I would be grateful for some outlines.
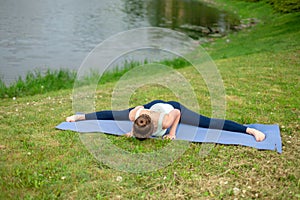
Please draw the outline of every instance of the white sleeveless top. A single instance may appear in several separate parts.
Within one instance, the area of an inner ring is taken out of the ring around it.
[[[151,106],[149,110],[152,111],[159,112],[160,114],[158,121],[157,128],[157,129],[153,134],[152,132],[152,136],[163,136],[165,133],[167,129],[163,129],[162,126],[162,122],[165,115],[166,114],[170,113],[175,108],[172,105],[164,103],[157,103],[152,106]],[[138,109],[136,113],[135,118],[136,119],[140,116],[140,112],[143,110],[147,110],[145,109],[142,108]]]

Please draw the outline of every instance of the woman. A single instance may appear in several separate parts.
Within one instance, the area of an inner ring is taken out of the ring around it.
[[[131,137],[133,136],[140,139],[148,138],[152,136],[162,136],[167,139],[176,139],[176,130],[179,123],[206,128],[224,130],[249,134],[254,136],[257,142],[263,141],[265,138],[265,134],[258,130],[244,126],[235,122],[228,120],[209,118],[194,112],[177,102],[171,101],[166,102],[161,100],[156,100],[144,105],[131,108],[124,110],[115,111],[109,110],[86,114],[74,115],[66,118],[66,121],[71,122],[82,120],[129,120],[134,122],[131,132],[125,134],[126,136]],[[169,130],[168,134],[165,133]]]

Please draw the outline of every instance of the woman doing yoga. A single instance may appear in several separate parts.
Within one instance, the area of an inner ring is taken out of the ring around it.
[[[66,121],[71,122],[83,120],[129,120],[134,122],[131,132],[125,134],[125,135],[131,137],[133,136],[140,139],[148,138],[152,136],[161,136],[167,139],[176,139],[176,130],[179,123],[195,126],[206,128],[224,130],[249,134],[254,136],[257,141],[263,141],[265,138],[265,134],[258,130],[244,126],[235,122],[228,120],[209,118],[194,112],[177,102],[169,101],[155,100],[144,105],[131,108],[124,110],[115,111],[109,110],[102,111],[86,114],[80,114],[71,116],[66,118]],[[168,134],[165,133],[169,130]]]

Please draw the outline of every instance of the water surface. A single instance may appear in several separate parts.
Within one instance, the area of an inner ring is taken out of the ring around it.
[[[155,26],[168,28],[183,32],[196,39],[205,36],[208,32],[216,30],[224,35],[232,26],[238,23],[235,17],[230,14],[202,4],[197,1],[185,0],[90,0],[50,0],[0,0],[0,74],[3,80],[8,84],[12,82],[19,76],[23,76],[29,71],[37,69],[41,70],[65,68],[77,70],[83,60],[94,47],[107,38],[120,32],[134,28]]]

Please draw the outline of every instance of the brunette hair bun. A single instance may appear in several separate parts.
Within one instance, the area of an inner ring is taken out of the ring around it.
[[[143,114],[137,118],[135,122],[137,125],[138,126],[143,127],[150,123],[151,123],[151,119],[149,115]]]
[[[134,121],[133,128],[133,135],[137,138],[146,138],[150,137],[153,132],[154,127],[151,120],[150,116],[146,114],[142,114]]]

